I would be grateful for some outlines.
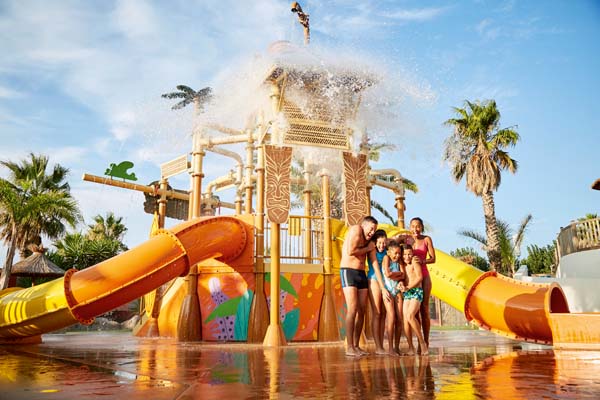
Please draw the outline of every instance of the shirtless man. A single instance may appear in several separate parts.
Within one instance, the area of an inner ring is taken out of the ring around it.
[[[346,355],[351,356],[360,356],[368,353],[359,348],[359,342],[364,320],[364,315],[368,292],[368,282],[365,270],[365,261],[368,254],[375,249],[375,244],[370,240],[377,228],[378,221],[371,216],[365,216],[359,225],[355,225],[349,228],[346,234],[342,250],[340,273],[342,286],[347,308],[347,312],[345,321],[347,344]]]
[[[409,245],[405,245],[403,253],[403,260],[406,265],[405,267],[407,280],[407,284],[401,283],[399,284],[403,297],[404,330],[408,343],[408,355],[415,355],[415,350],[412,339],[412,333],[416,334],[418,341],[421,355],[428,355],[428,346],[424,339],[421,328],[421,324],[417,316],[419,312],[423,298],[423,290],[421,286],[423,278],[421,267],[421,259],[417,256],[413,255],[413,250]]]

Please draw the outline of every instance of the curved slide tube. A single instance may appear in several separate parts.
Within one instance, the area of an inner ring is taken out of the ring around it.
[[[146,242],[128,251],[94,266],[80,271],[70,269],[63,278],[29,288],[17,290],[13,288],[0,292],[0,341],[39,341],[40,334],[63,328],[78,322],[88,324],[92,322],[93,318],[139,297],[178,276],[185,276],[193,265],[205,259],[213,257],[225,262],[234,259],[240,255],[247,243],[247,232],[243,222],[231,217],[213,217],[185,222],[169,230],[160,230]]]
[[[428,265],[432,282],[432,294],[464,313],[468,321],[495,333],[522,341],[547,344],[552,344],[553,338],[551,319],[551,313],[569,313],[566,297],[558,284],[540,284],[518,281],[493,272],[483,272],[436,249],[436,263]]]
[[[558,284],[539,284],[519,281],[508,278],[493,272],[484,272],[445,253],[436,249],[436,263],[428,265],[432,282],[432,294],[465,314],[467,320],[495,333],[518,340],[552,345],[557,315],[552,313],[569,313],[566,297]],[[334,268],[339,268],[343,239],[347,229],[342,221],[332,221],[333,243],[333,258]],[[379,228],[386,230],[389,237],[403,231],[397,227],[380,223]]]

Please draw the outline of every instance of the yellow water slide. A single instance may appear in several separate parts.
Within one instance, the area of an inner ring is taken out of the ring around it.
[[[517,281],[492,272],[484,272],[441,251],[436,248],[436,263],[428,265],[432,281],[432,294],[465,314],[467,320],[483,328],[504,336],[523,341],[546,344],[553,344],[553,331],[556,332],[556,321],[558,317],[569,313],[566,297],[558,284],[540,284]],[[334,221],[332,232],[334,242],[333,251],[334,265],[339,268],[341,249],[346,228],[341,221]],[[386,230],[389,236],[402,232],[393,226],[380,224],[380,228]],[[575,340],[593,340],[588,337],[581,337]]]
[[[207,258],[216,258],[224,262],[234,259],[240,255],[248,243],[252,242],[244,222],[232,217],[211,217],[185,222],[169,230],[160,230],[146,242],[113,258],[81,271],[71,269],[60,279],[26,289],[10,288],[0,292],[0,342],[38,342],[42,333],[53,331],[79,322],[87,324],[92,322],[94,317],[134,300],[176,277],[186,275],[191,266]]]

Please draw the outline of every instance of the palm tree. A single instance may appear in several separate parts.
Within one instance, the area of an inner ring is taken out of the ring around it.
[[[2,225],[1,237],[8,246],[6,258],[0,281],[0,291],[8,286],[14,257],[17,247],[29,241],[32,236],[38,238],[42,233],[55,238],[60,234],[59,225],[66,223],[74,227],[79,219],[79,213],[75,200],[67,193],[55,190],[37,193],[31,191],[31,181],[18,181],[14,184],[4,179],[0,179],[0,221]]]
[[[114,212],[108,212],[105,217],[97,214],[93,219],[95,223],[91,225],[88,225],[89,231],[87,235],[90,240],[94,240],[107,239],[119,242],[120,244],[119,248],[124,251],[128,249],[126,245],[122,241],[125,234],[128,229],[122,222],[123,217],[115,217]]]
[[[343,219],[343,189],[340,176],[330,176],[330,201],[331,217],[337,219]],[[308,187],[312,194],[311,198],[310,215],[317,216],[322,215],[323,205],[321,187],[320,181],[314,180]],[[295,199],[292,203],[292,207],[302,208],[303,204],[302,196],[305,189],[305,185],[298,185],[292,184],[290,190]],[[290,168],[290,175],[297,178],[303,177],[301,161],[295,159]]]
[[[520,250],[524,237],[527,228],[532,219],[532,215],[528,214],[521,222],[515,234],[506,222],[498,220],[497,223],[499,234],[501,261],[501,267],[496,270],[506,275],[515,276],[516,268],[519,264]],[[469,230],[462,230],[457,233],[481,243],[484,252],[488,250],[488,241],[485,236],[478,232]]]
[[[0,161],[0,165],[6,167],[9,171],[8,179],[0,179],[2,183],[2,193],[0,197],[0,238],[8,244],[7,256],[0,286],[6,287],[9,279],[15,252],[18,248],[22,256],[26,255],[28,245],[32,243],[40,244],[42,234],[53,240],[63,235],[66,231],[66,224],[74,227],[81,217],[76,201],[71,197],[69,185],[64,181],[69,170],[57,164],[48,175],[48,156],[31,154],[28,159],[24,159],[19,163],[8,161]]]
[[[115,256],[121,252],[121,247],[122,243],[116,240],[105,237],[100,237],[96,239],[92,239],[87,235],[80,233],[70,233],[60,240],[54,243],[57,250],[49,254],[49,258],[64,269],[73,268],[80,270],[97,264]]]
[[[470,247],[460,248],[450,252],[451,256],[457,259],[473,266],[483,271],[489,271],[489,265],[488,261],[484,258],[480,256],[476,250]]]
[[[69,170],[56,163],[51,172],[47,175],[48,163],[48,157],[44,155],[37,155],[30,153],[29,158],[17,163],[10,161],[0,161],[0,165],[2,165],[9,170],[9,180],[17,186],[21,186],[21,190],[27,185],[26,196],[33,196],[51,191],[55,191],[65,193],[70,197],[70,186],[65,180]],[[65,231],[65,226],[63,222],[55,219],[46,220],[38,219],[30,221],[28,227],[21,227],[20,231],[23,236],[17,239],[19,252],[22,258],[26,257],[28,252],[28,246],[33,243],[40,244],[40,236],[43,232],[51,238],[61,236]],[[5,219],[10,218],[6,215],[0,216],[0,235],[10,241],[10,223]],[[79,211],[77,210],[77,219],[79,216]]]
[[[598,214],[594,213],[588,213],[583,217],[578,218],[578,221],[584,221],[593,219],[597,219],[598,218]]]
[[[205,103],[209,101],[212,97],[212,89],[208,87],[201,89],[197,92],[185,85],[178,85],[177,87],[178,92],[174,92],[162,94],[161,97],[169,99],[184,99],[170,107],[174,110],[183,108],[193,102],[197,112],[201,112]]]
[[[487,245],[487,252],[492,270],[496,270],[501,264],[501,246],[496,218],[493,192],[497,190],[501,182],[501,170],[506,169],[512,173],[517,171],[517,161],[511,158],[504,149],[515,145],[519,139],[518,133],[512,128],[499,129],[500,114],[494,100],[473,102],[465,101],[466,108],[453,108],[458,117],[449,119],[443,124],[454,127],[453,134],[446,140],[445,145],[444,159],[452,165],[452,175],[456,182],[460,182],[466,176],[466,188],[482,199],[486,227]]]

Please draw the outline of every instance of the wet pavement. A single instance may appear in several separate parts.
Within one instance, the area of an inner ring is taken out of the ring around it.
[[[0,346],[0,399],[100,399],[213,399],[298,398],[349,399],[389,398],[404,399],[565,399],[600,398],[600,351],[555,351],[548,347],[517,342],[482,331],[461,330],[457,331],[432,331],[430,355],[426,357],[410,356],[398,357],[369,355],[357,359],[345,356],[342,343],[293,343],[280,349],[268,349],[261,346],[238,343],[179,343],[171,339],[154,339],[138,338],[126,333],[89,333],[44,335],[42,345]]]

